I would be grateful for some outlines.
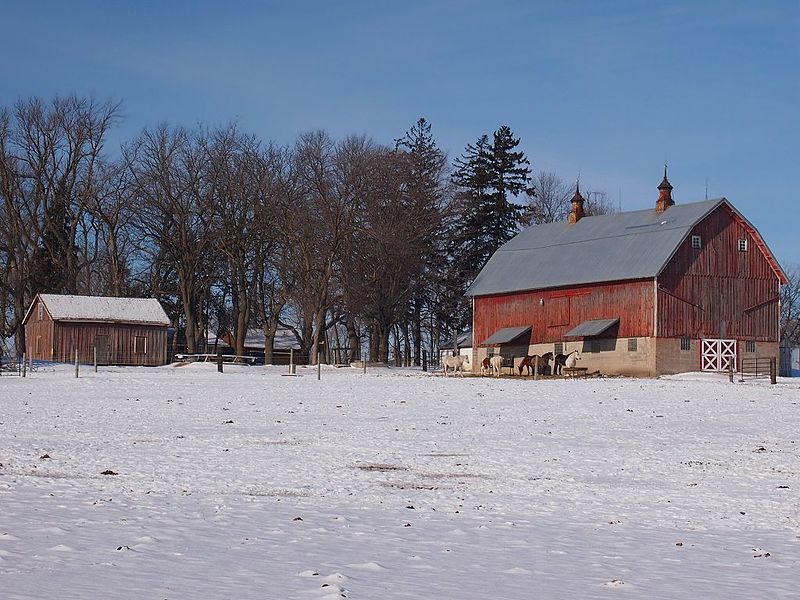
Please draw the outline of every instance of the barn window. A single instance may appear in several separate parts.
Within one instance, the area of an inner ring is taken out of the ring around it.
[[[36,338],[35,347],[35,351],[37,359],[42,357],[42,336],[37,336]]]
[[[632,352],[636,352],[638,349],[638,339],[636,338],[629,338],[628,341],[628,351]]]
[[[745,351],[749,353],[755,353],[756,351],[756,344],[755,340],[747,340],[745,344]]]
[[[746,252],[748,249],[748,240],[745,238],[738,240],[738,250],[741,252]]]
[[[590,344],[589,352],[594,353],[599,353],[601,350],[601,345],[599,340],[592,340],[591,339]]]
[[[691,341],[689,337],[687,336],[681,337],[680,348],[683,351],[689,351],[691,348]]]
[[[44,310],[43,305],[40,301],[37,306],[37,311],[38,321],[42,321],[44,317]]]
[[[143,336],[134,336],[134,354],[146,354],[147,350],[147,338]]]
[[[701,236],[697,235],[692,235],[691,240],[691,244],[693,249],[700,249],[701,247],[702,239],[701,241]]]
[[[563,354],[564,352],[564,346],[563,342],[555,342],[554,345],[554,354]]]

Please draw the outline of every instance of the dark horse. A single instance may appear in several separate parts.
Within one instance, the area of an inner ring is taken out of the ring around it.
[[[553,357],[553,352],[549,352],[542,355],[529,355],[523,358],[518,367],[520,376],[526,368],[529,376],[533,374],[534,370],[534,364],[538,365],[536,371],[540,374],[546,374],[549,369],[549,362]]]

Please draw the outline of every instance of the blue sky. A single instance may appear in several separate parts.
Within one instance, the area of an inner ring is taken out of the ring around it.
[[[466,144],[506,123],[518,134],[535,170],[547,169],[605,191],[626,210],[653,206],[666,157],[677,203],[704,199],[707,179],[709,197],[726,196],[757,226],[783,265],[800,264],[798,225],[800,218],[800,0],[650,2],[646,1],[516,1],[288,2],[7,1],[2,3],[4,58],[0,72],[0,105],[10,105],[19,97],[74,93],[123,100],[125,119],[113,134],[114,145],[161,121],[182,125],[223,124],[234,119],[261,138],[289,144],[301,132],[321,128],[337,137],[364,133],[387,144],[404,133],[422,115],[430,121],[439,144],[453,157],[461,153]]]

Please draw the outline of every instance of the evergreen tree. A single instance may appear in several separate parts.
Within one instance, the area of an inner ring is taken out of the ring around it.
[[[69,223],[66,202],[61,196],[57,196],[47,211],[43,235],[32,255],[30,268],[29,283],[31,294],[42,293],[62,293],[69,289],[69,276],[67,262],[67,241],[69,234]]]
[[[523,193],[532,194],[529,163],[523,152],[517,149],[521,139],[515,138],[511,129],[504,125],[495,132],[491,144],[487,135],[481,136],[475,144],[469,144],[461,157],[455,161],[454,183],[458,188],[457,199],[459,203],[460,217],[452,226],[451,271],[450,278],[451,296],[448,309],[462,328],[469,321],[469,302],[462,294],[497,249],[511,239],[519,230],[523,208],[513,200]]]
[[[431,132],[431,124],[421,117],[414,126],[401,138],[395,141],[395,150],[406,154],[404,181],[406,191],[404,200],[410,215],[414,215],[424,251],[422,269],[415,278],[414,289],[408,309],[413,347],[413,364],[419,366],[421,362],[423,308],[431,301],[441,260],[443,213],[448,195],[448,187],[446,179],[447,156],[436,144]]]
[[[490,204],[485,214],[487,225],[486,237],[487,247],[490,256],[501,246],[515,236],[519,229],[523,207],[512,200],[510,196],[516,197],[523,193],[532,193],[530,186],[530,163],[522,151],[515,150],[521,140],[514,137],[510,128],[504,124],[494,134],[489,165]]]

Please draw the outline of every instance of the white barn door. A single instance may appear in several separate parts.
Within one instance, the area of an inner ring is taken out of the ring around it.
[[[737,345],[736,340],[720,339],[702,339],[701,366],[701,370],[718,372],[723,371],[728,371],[731,364],[736,370],[737,360]]]

